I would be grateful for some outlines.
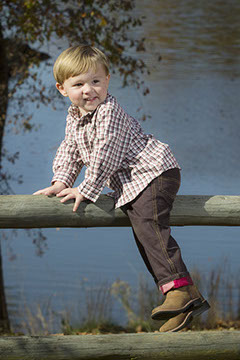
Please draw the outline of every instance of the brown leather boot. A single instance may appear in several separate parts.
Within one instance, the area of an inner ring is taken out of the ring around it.
[[[190,307],[197,307],[201,306],[203,302],[206,302],[198,290],[195,285],[186,285],[188,286],[181,287],[177,289],[172,289],[166,294],[166,298],[163,304],[159,306],[152,310],[152,316],[151,314],[152,319],[157,320],[162,320],[169,319],[187,311]]]
[[[182,329],[188,325],[189,325],[192,320],[193,320],[194,316],[197,316],[201,314],[205,311],[209,309],[210,307],[207,301],[203,300],[200,306],[196,307],[194,305],[187,310],[187,311],[176,316],[168,320],[159,330],[161,332],[176,332]]]

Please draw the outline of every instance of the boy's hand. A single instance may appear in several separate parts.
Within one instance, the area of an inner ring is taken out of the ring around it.
[[[57,181],[51,186],[37,191],[32,195],[39,195],[41,194],[49,196],[51,195],[55,195],[59,193],[63,190],[66,189],[66,185],[64,183]]]
[[[63,203],[69,200],[70,199],[75,199],[75,202],[73,207],[73,211],[76,212],[79,206],[82,201],[87,200],[82,194],[80,194],[77,188],[67,188],[63,190],[56,195],[58,197],[62,197],[64,198],[60,201]]]

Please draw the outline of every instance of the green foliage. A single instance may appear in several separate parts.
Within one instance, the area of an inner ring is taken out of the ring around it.
[[[126,85],[130,83],[140,86],[143,84],[138,74],[146,71],[146,67],[143,61],[133,56],[128,55],[129,49],[136,51],[144,51],[144,38],[133,39],[132,34],[135,29],[141,25],[142,19],[133,17],[132,12],[134,5],[134,1],[130,0],[123,0],[119,1],[113,0],[108,1],[102,0],[87,0],[83,1],[77,0],[63,1],[55,0],[3,0],[0,9],[0,19],[2,36],[7,41],[5,45],[10,49],[12,54],[16,54],[13,50],[20,45],[27,44],[28,48],[18,50],[19,65],[26,63],[25,71],[21,70],[22,75],[18,80],[17,85],[22,85],[23,81],[30,76],[29,67],[34,65],[39,66],[42,57],[38,55],[39,49],[48,42],[54,42],[58,39],[62,39],[70,45],[81,43],[87,43],[96,46],[105,51],[114,67],[119,71],[123,78],[123,84]],[[33,52],[29,51],[33,45],[34,49]],[[23,55],[27,59],[22,59]]]
[[[136,3],[132,0],[12,0],[2,0],[0,4],[0,65],[1,69],[0,76],[0,163],[2,156],[2,141],[6,119],[15,132],[20,130],[29,131],[33,129],[32,118],[32,111],[27,108],[27,104],[32,103],[36,109],[42,104],[47,105],[51,103],[55,109],[57,92],[44,86],[39,71],[40,64],[44,61],[46,65],[52,66],[52,61],[47,61],[50,57],[44,50],[48,44],[65,43],[64,47],[82,43],[90,44],[98,47],[104,51],[108,56],[112,65],[112,71],[119,73],[122,79],[123,86],[132,85],[141,88],[145,95],[150,91],[144,87],[141,74],[147,71],[145,63],[137,56],[129,55],[130,51],[134,54],[144,50],[144,38],[136,38],[135,31],[142,23],[142,19],[133,17],[133,10]],[[9,103],[14,111],[11,111],[11,116],[6,116]],[[64,49],[59,48],[59,53]]]
[[[96,46],[104,51],[109,58],[112,65],[112,72],[118,72],[122,79],[123,86],[131,85],[141,89],[145,95],[150,91],[145,87],[141,75],[147,71],[147,67],[140,57],[132,54],[144,51],[144,38],[137,38],[136,31],[142,24],[142,19],[133,17],[135,1],[130,0],[2,0],[0,4],[0,65],[1,69],[0,76],[0,163],[2,156],[2,139],[7,118],[9,129],[29,131],[35,128],[32,123],[32,109],[37,108],[42,104],[52,104],[56,109],[57,92],[48,88],[43,84],[39,70],[40,64],[44,61],[45,66],[52,66],[54,61],[49,61],[50,57],[45,51],[48,46],[63,43],[64,47],[84,43]],[[12,107],[11,116],[6,116],[9,103]],[[27,106],[32,103],[33,107],[29,110]],[[59,54],[63,49],[59,46]]]

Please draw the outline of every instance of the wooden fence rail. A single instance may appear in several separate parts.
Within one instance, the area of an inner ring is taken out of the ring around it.
[[[21,337],[0,337],[0,360],[174,360],[236,360],[240,360],[240,331],[203,331],[201,332],[162,333],[99,335],[89,335],[30,337],[25,336]]]
[[[128,219],[121,209],[114,209],[114,205],[113,200],[108,196],[102,194],[95,204],[89,202],[83,202],[76,213],[72,212],[73,202],[61,203],[59,198],[40,195],[36,196],[30,195],[2,195],[0,198],[0,228],[40,228],[63,227],[106,227],[129,226],[130,224]],[[240,196],[231,196],[217,195],[213,196],[201,195],[178,195],[171,214],[170,225],[175,226],[197,225],[234,226],[240,226]]]

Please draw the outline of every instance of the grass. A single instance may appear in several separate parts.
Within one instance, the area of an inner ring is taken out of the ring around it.
[[[156,306],[162,303],[164,298],[158,291],[154,284],[150,286],[148,281],[142,276],[140,276],[137,289],[133,289],[128,283],[120,280],[116,281],[112,284],[105,283],[101,284],[97,287],[89,287],[83,284],[81,286],[82,299],[75,310],[72,308],[58,312],[53,312],[51,301],[47,302],[41,306],[38,304],[30,308],[26,307],[24,316],[25,320],[21,325],[27,335],[47,335],[55,332],[54,325],[58,320],[58,327],[57,331],[67,335],[74,334],[85,334],[89,333],[94,334],[148,332],[157,331],[161,325],[161,322],[154,321],[150,318],[151,310]],[[193,281],[208,300],[211,306],[210,310],[199,317],[195,318],[191,325],[184,330],[240,329],[240,280],[232,276],[226,264],[222,264],[218,268],[211,271],[207,278],[204,278],[196,268],[192,272]],[[125,318],[124,322],[119,323],[119,318]],[[78,320],[76,314],[82,314]]]

